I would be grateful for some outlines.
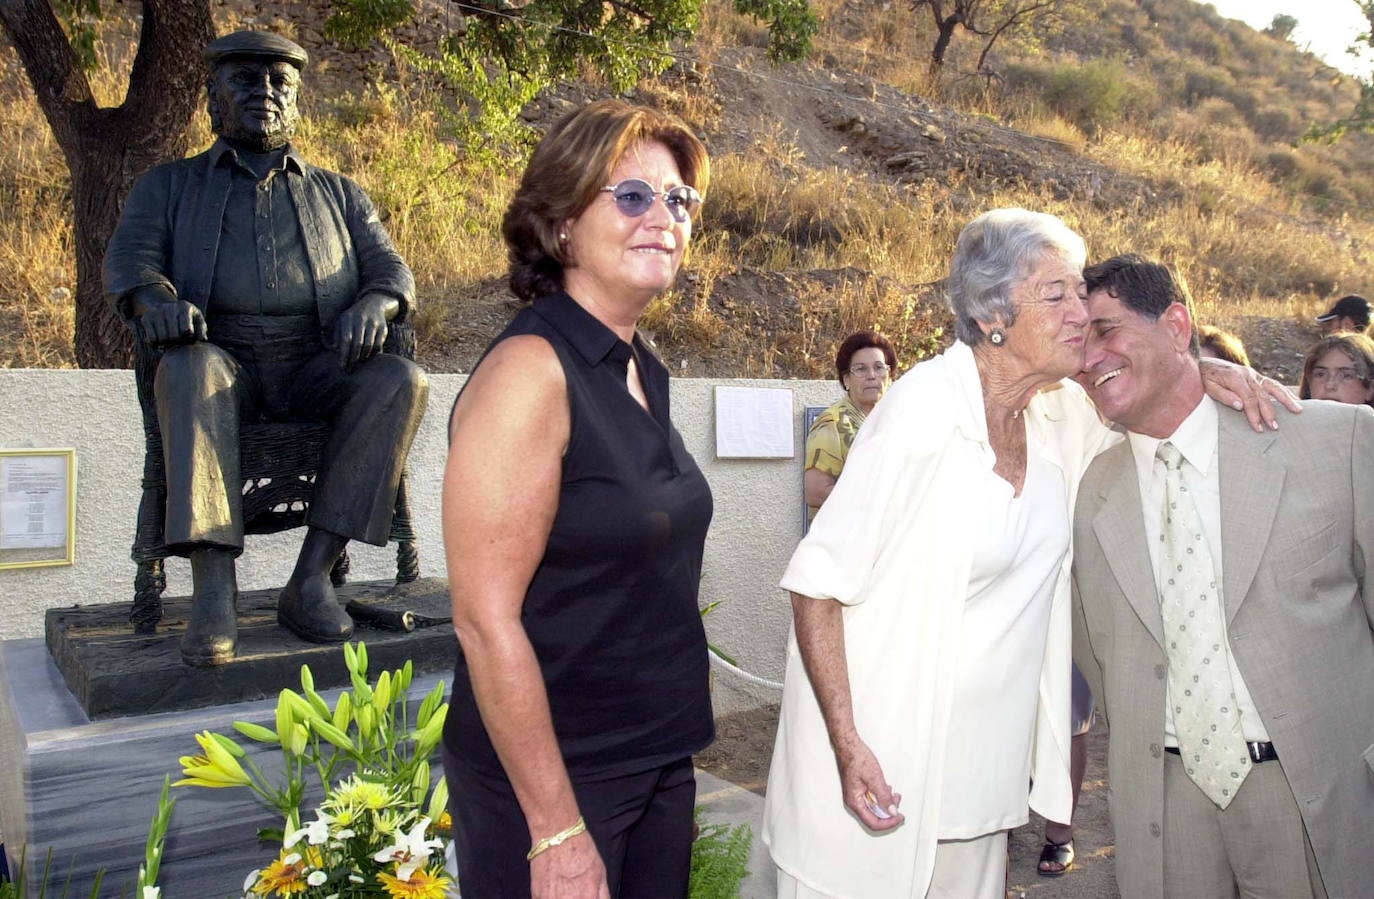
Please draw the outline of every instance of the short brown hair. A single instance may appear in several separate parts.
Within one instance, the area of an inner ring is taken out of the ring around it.
[[[1244,366],[1250,366],[1249,358],[1242,341],[1237,335],[1211,325],[1199,325],[1197,331],[1200,350],[1210,350],[1217,358]]]
[[[1331,349],[1339,349],[1350,358],[1363,383],[1367,387],[1374,376],[1374,340],[1360,332],[1341,332],[1326,337],[1317,342],[1308,352],[1305,360],[1299,388],[1300,399],[1311,399],[1311,373],[1317,362]]]
[[[677,116],[657,110],[610,99],[590,103],[559,120],[537,145],[502,221],[502,233],[508,247],[510,290],[524,301],[563,289],[565,267],[572,263],[566,244],[558,239],[565,222],[579,217],[595,199],[626,152],[638,143],[660,143],[669,150],[685,182],[704,196],[710,180],[709,160],[704,145]]]
[[[891,342],[885,336],[873,331],[859,331],[848,336],[838,347],[835,363],[840,386],[845,388],[844,377],[849,371],[852,358],[858,351],[867,348],[877,348],[881,350],[891,375],[895,377],[896,373],[897,361],[895,350]]]
[[[1182,304],[1189,313],[1190,322],[1196,322],[1195,306],[1187,284],[1181,272],[1173,265],[1150,260],[1140,254],[1126,253],[1086,267],[1083,274],[1088,293],[1104,290],[1109,296],[1119,299],[1126,308],[1151,321],[1156,321],[1174,303]],[[1198,334],[1195,326],[1189,345],[1190,354],[1195,357],[1199,356]]]

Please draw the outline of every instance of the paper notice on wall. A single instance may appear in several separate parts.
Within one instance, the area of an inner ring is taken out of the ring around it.
[[[0,550],[66,547],[68,540],[68,457],[64,455],[0,457]]]
[[[716,451],[719,458],[791,458],[794,454],[793,395],[791,390],[770,388],[749,388],[717,386],[715,392]]]

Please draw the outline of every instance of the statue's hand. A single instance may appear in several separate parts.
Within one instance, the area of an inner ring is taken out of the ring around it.
[[[346,368],[381,352],[388,333],[388,320],[399,308],[399,303],[395,298],[379,293],[368,293],[359,298],[354,304],[339,315],[336,327],[336,335],[341,366]]]
[[[207,339],[206,321],[201,310],[189,302],[177,299],[164,291],[141,291],[133,298],[132,309],[141,322],[147,339],[154,345],[185,343]]]

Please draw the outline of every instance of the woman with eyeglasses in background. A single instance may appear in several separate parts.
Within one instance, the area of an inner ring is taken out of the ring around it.
[[[635,330],[641,314],[676,277],[710,175],[703,144],[676,117],[613,100],[584,107],[557,123],[537,147],[503,220],[513,294],[530,302],[485,352],[454,405],[443,491],[444,539],[459,656],[442,747],[463,896],[686,896],[696,787],[690,757],[714,739],[706,643],[696,601],[704,541],[713,510],[708,485],[669,418],[669,374]]]
[[[838,347],[835,362],[836,372],[845,396],[813,421],[806,440],[803,485],[809,518],[813,518],[839,478],[850,446],[862,423],[891,384],[896,370],[896,354],[891,342],[881,334],[871,331],[860,331],[848,336]]]
[[[1323,399],[1352,404],[1374,405],[1374,340],[1362,333],[1342,332],[1323,338],[1310,349],[1305,359],[1299,392],[1301,399]]]

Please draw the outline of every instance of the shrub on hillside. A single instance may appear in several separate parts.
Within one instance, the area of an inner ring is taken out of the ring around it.
[[[1278,183],[1293,177],[1298,171],[1298,162],[1297,155],[1291,148],[1275,148],[1265,152],[1257,158],[1256,162],[1260,169],[1268,175],[1271,181]]]
[[[1200,158],[1205,161],[1217,160],[1234,167],[1249,166],[1253,158],[1259,143],[1252,132],[1242,123],[1238,124],[1212,124],[1204,128],[1195,139]]]
[[[1260,109],[1251,119],[1252,128],[1261,139],[1271,142],[1292,142],[1304,131],[1303,125],[1290,109],[1278,107]]]
[[[1228,93],[1233,83],[1226,72],[1212,67],[1197,67],[1186,72],[1184,76],[1185,99],[1188,105],[1195,105],[1208,98],[1222,96]]]
[[[1228,100],[1220,96],[1215,96],[1208,98],[1197,105],[1195,112],[1199,119],[1207,125],[1209,129],[1221,128],[1226,129],[1248,129],[1245,118],[1237,108]]]
[[[1090,134],[1105,126],[1114,124],[1138,108],[1145,101],[1145,93],[1123,64],[1114,60],[1094,60],[1081,65],[1057,65],[1049,71],[1044,90],[1044,100],[1061,115]]]

